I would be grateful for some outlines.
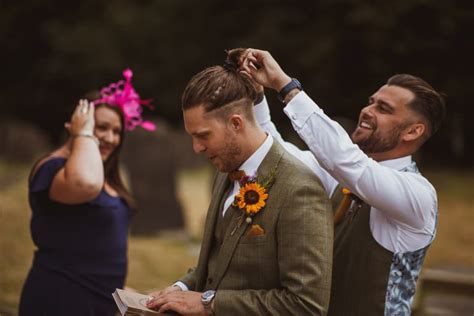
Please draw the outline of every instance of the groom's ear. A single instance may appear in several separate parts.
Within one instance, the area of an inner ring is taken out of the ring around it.
[[[236,132],[242,129],[244,123],[241,115],[239,114],[233,114],[229,117],[228,122],[228,124],[231,129]]]

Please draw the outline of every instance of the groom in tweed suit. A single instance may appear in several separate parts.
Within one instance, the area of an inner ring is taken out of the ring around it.
[[[208,68],[194,76],[188,84],[183,94],[182,103],[186,131],[192,138],[194,151],[205,155],[218,171],[212,190],[212,198],[207,215],[202,245],[197,267],[191,270],[172,286],[152,294],[148,306],[161,312],[174,311],[183,315],[326,315],[329,302],[330,292],[333,234],[333,222],[330,204],[319,179],[305,166],[287,152],[258,126],[254,118],[252,106],[256,96],[255,88],[249,79],[237,71],[231,55],[223,67],[219,66]],[[228,173],[241,168],[250,176],[271,179],[271,185],[267,187],[268,198],[264,201],[265,205],[248,221],[244,211],[232,203],[240,190],[241,181],[229,179]]]

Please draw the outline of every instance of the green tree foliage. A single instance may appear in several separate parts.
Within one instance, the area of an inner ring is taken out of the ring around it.
[[[424,147],[425,157],[433,163],[454,161],[470,165],[474,157],[468,149],[473,147],[473,125],[469,121],[474,113],[468,101],[472,83],[472,41],[470,33],[474,28],[474,9],[470,1],[463,2],[424,0],[375,1],[350,0],[320,1],[188,1],[182,0],[52,1],[30,0],[26,1],[1,1],[0,24],[2,75],[0,93],[4,114],[27,119],[57,136],[76,101],[86,92],[119,79],[122,68],[131,67],[135,74],[134,82],[143,97],[153,98],[156,109],[151,115],[160,115],[177,125],[181,125],[180,95],[189,78],[205,66],[223,63],[223,49],[237,47],[256,47],[269,50],[289,74],[299,78],[306,90],[330,115],[356,118],[367,98],[394,73],[410,73],[420,76],[448,95],[448,118],[439,134]],[[281,111],[274,111],[274,119],[289,131],[290,127]],[[270,102],[277,103],[274,94],[270,92]]]

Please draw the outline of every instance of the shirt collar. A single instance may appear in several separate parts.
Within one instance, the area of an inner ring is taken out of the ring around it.
[[[400,158],[392,159],[391,160],[379,161],[380,165],[393,169],[400,170],[408,166],[412,163],[412,157],[410,154],[409,156],[405,156]]]
[[[256,172],[263,160],[270,150],[273,144],[273,137],[267,134],[267,136],[265,140],[255,152],[240,166],[239,170],[243,170],[247,176],[252,176],[256,175]]]

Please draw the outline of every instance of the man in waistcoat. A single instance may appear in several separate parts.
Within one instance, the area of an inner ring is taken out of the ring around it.
[[[213,185],[212,198],[208,211],[198,265],[172,286],[151,295],[148,307],[163,311],[174,311],[182,315],[326,315],[329,302],[332,260],[333,230],[333,217],[331,205],[321,182],[304,164],[289,153],[257,124],[253,111],[253,102],[257,95],[252,80],[238,72],[236,63],[228,59],[224,67],[218,66],[208,68],[194,76],[188,84],[183,94],[182,105],[186,132],[192,137],[194,151],[206,156],[218,171]]]
[[[361,110],[357,127],[350,137],[339,124],[327,117],[321,108],[308,97],[297,80],[288,76],[268,52],[259,50],[249,49],[241,60],[242,69],[259,84],[277,91],[294,128],[311,150],[303,151],[284,141],[271,120],[268,106],[265,99],[254,107],[258,123],[290,152],[306,164],[322,181],[331,199],[335,213],[334,250],[332,284],[329,315],[409,315],[420,270],[427,250],[435,235],[438,208],[436,190],[418,170],[412,156],[438,129],[445,114],[445,107],[443,97],[421,78],[405,74],[393,76],[377,91],[369,97],[368,104]]]

